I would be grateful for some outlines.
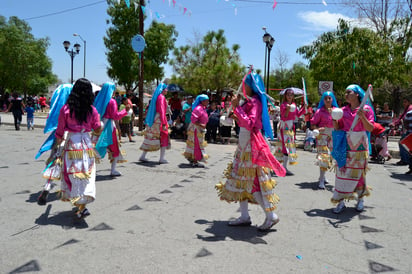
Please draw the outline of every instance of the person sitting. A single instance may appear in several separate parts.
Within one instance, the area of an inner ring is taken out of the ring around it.
[[[173,123],[173,124],[171,127],[171,132],[170,137],[174,139],[183,139],[184,137],[185,124],[184,124],[180,115],[179,115]]]

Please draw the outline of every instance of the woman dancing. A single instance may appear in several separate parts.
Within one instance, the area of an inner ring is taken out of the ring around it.
[[[61,109],[55,136],[57,144],[63,146],[62,154],[63,166],[62,171],[63,173],[61,185],[61,201],[69,201],[78,208],[76,214],[79,219],[91,215],[86,206],[87,204],[94,201],[96,192],[95,183],[96,172],[95,163],[95,155],[90,135],[91,130],[98,132],[101,130],[100,116],[93,105],[94,96],[92,90],[92,85],[87,79],[83,78],[76,81],[65,105]],[[67,137],[62,139],[66,130],[68,132]]]
[[[275,156],[279,162],[283,162],[283,165],[286,171],[286,175],[292,175],[294,174],[287,169],[288,160],[290,165],[294,165],[297,164],[297,157],[295,140],[294,127],[294,122],[296,118],[301,116],[305,111],[305,104],[299,111],[294,101],[295,94],[293,89],[286,89],[283,98],[283,102],[280,107],[280,111],[281,115],[279,124],[278,129],[278,143],[276,141]]]
[[[343,116],[339,121],[333,120],[335,130],[333,138],[333,150],[332,154],[338,163],[335,180],[335,188],[331,202],[338,205],[333,210],[334,213],[340,213],[345,207],[344,199],[350,200],[357,199],[356,210],[360,212],[364,210],[364,203],[363,196],[370,196],[369,188],[366,184],[366,174],[369,156],[369,137],[367,133],[373,131],[374,115],[372,107],[366,104],[363,109],[359,109],[361,103],[365,95],[364,90],[358,85],[352,84],[347,87],[345,97],[348,105],[342,108],[343,112]],[[352,131],[351,127],[356,115],[360,117]]]
[[[274,191],[276,184],[275,180],[270,177],[270,171],[273,170],[278,176],[285,176],[285,170],[271,153],[268,143],[261,133],[262,129],[266,136],[273,138],[273,134],[269,118],[267,107],[267,101],[263,81],[259,75],[254,73],[249,72],[243,80],[243,90],[244,96],[248,99],[239,107],[240,95],[232,99],[232,104],[237,121],[240,127],[238,146],[235,152],[233,162],[229,164],[224,173],[227,179],[225,183],[220,182],[216,187],[220,199],[229,202],[239,202],[240,206],[241,216],[235,220],[229,222],[229,226],[247,226],[251,224],[251,220],[248,211],[248,203],[259,204],[265,213],[266,217],[262,225],[258,227],[259,230],[266,231],[279,222],[279,218],[274,211],[279,200]]]
[[[333,120],[331,114],[333,109],[338,107],[336,99],[332,91],[327,91],[323,93],[317,109],[314,115],[310,121],[311,127],[314,131],[316,128],[319,132],[319,135],[317,137],[317,148],[316,165],[318,165],[320,170],[319,185],[318,187],[321,189],[325,189],[325,182],[327,182],[325,175],[326,171],[330,169],[332,165],[332,160],[331,153],[333,146],[332,138],[333,124]]]
[[[183,154],[186,159],[191,163],[192,167],[198,167],[200,161],[204,162],[208,159],[208,155],[206,154],[204,149],[207,144],[205,140],[204,141],[205,135],[206,127],[208,120],[208,115],[206,111],[209,101],[209,96],[202,94],[197,96],[195,101],[192,106],[192,110],[191,121],[187,130],[186,150]]]

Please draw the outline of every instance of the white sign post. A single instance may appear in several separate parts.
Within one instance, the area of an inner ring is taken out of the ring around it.
[[[321,96],[325,91],[333,91],[333,81],[319,81],[319,92]]]

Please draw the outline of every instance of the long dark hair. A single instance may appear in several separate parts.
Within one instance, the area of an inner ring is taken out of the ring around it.
[[[67,103],[69,107],[70,111],[70,116],[72,117],[74,113],[76,120],[80,123],[86,123],[88,115],[92,113],[92,108],[94,97],[91,84],[86,78],[81,78],[76,81],[70,94]]]

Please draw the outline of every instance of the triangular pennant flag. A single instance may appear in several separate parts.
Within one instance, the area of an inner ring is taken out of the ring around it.
[[[275,0],[274,1],[274,3],[272,7],[273,11],[275,9],[277,5],[277,1]]]
[[[186,13],[187,9],[185,6],[184,9],[183,15]]]
[[[125,2],[128,8],[130,8],[130,0],[125,0]]]
[[[171,6],[171,0],[169,0],[169,6]]]
[[[145,14],[145,6],[141,6],[141,7],[143,14],[144,16]]]
[[[135,8],[135,12],[136,12],[139,5],[138,3],[134,3]]]
[[[327,4],[325,0],[322,0],[323,5],[326,6],[327,6]]]
[[[237,15],[237,7],[235,7],[235,11],[234,12],[236,17]]]
[[[160,19],[160,16],[158,12],[155,12],[156,18],[159,19]]]
[[[171,0],[173,1],[173,7],[175,7],[176,3],[176,1],[175,0]]]

